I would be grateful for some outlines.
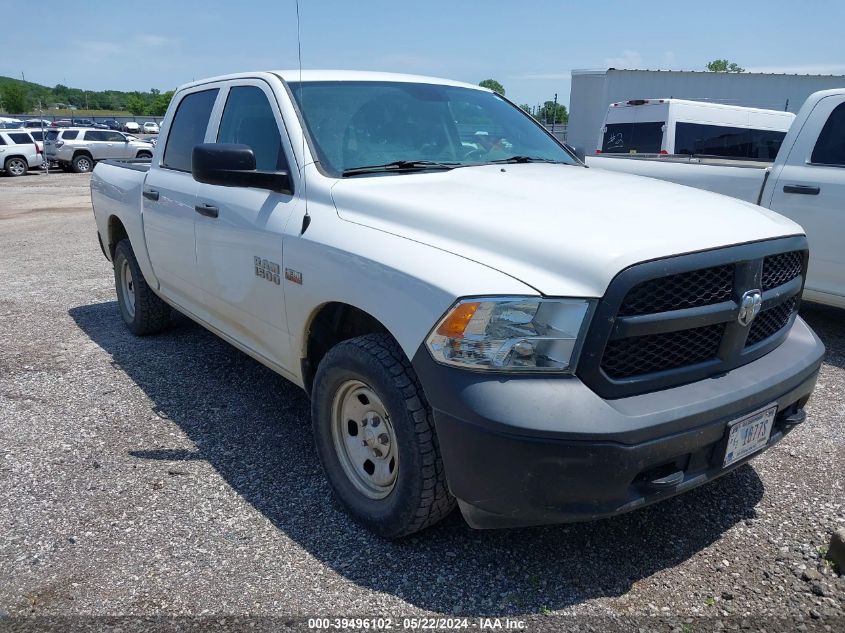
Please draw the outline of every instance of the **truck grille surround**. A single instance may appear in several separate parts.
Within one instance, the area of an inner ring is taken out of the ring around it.
[[[577,372],[582,381],[602,397],[611,399],[631,396],[685,384],[724,373],[761,357],[782,343],[795,319],[800,304],[808,258],[806,237],[790,237],[701,252],[643,263],[628,268],[615,277],[598,306],[584,344]],[[740,323],[740,303],[744,294],[755,290],[762,292],[762,307],[756,318],[748,326]]]

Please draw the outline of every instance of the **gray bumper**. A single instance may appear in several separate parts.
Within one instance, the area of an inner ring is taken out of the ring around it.
[[[432,406],[449,484],[471,526],[496,527],[582,520],[622,513],[689,489],[721,475],[747,460],[722,469],[727,423],[768,404],[778,403],[778,414],[769,444],[773,445],[803,419],[803,407],[814,387],[825,347],[799,317],[783,344],[762,358],[723,375],[666,390],[614,400],[602,399],[576,378],[508,377],[457,370],[436,364],[422,347],[415,356],[414,365]]]

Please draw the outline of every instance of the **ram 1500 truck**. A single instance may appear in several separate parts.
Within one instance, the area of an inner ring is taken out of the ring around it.
[[[786,216],[800,224],[807,233],[811,252],[804,298],[820,303],[845,308],[845,251],[840,242],[845,229],[845,131],[845,88],[815,92],[804,103],[780,146],[773,164],[769,163],[702,156],[599,156],[587,158],[587,164],[592,167],[652,177],[727,195],[759,204]]]
[[[284,71],[238,74],[198,81],[179,88],[169,107],[151,163],[104,161],[94,171],[91,190],[100,244],[113,265],[120,316],[133,334],[146,335],[166,328],[172,306],[308,392],[316,451],[335,496],[356,519],[384,537],[397,537],[431,526],[458,505],[471,527],[488,528],[592,519],[629,511],[698,486],[738,467],[802,423],[823,355],[823,345],[798,315],[808,256],[806,237],[798,224],[758,206],[651,179],[587,169],[533,119],[503,97],[474,85],[414,76],[361,72]]]

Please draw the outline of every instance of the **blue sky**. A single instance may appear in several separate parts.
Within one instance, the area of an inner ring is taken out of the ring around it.
[[[616,67],[703,70],[707,60],[726,57],[752,71],[845,74],[845,2],[815,0],[811,2],[742,0],[698,2],[622,1],[545,2],[429,0],[414,3],[407,0],[300,0],[303,67],[380,70],[426,74],[473,82],[492,76],[505,84],[507,95],[519,103],[537,104],[558,93],[560,102],[567,104],[571,69]],[[0,15],[7,16],[25,10],[27,28],[4,29],[0,75],[19,77],[47,85],[64,84],[85,89],[166,90],[193,79],[236,71],[297,67],[296,13],[294,0],[246,0],[225,2],[185,0],[126,2],[26,3],[0,0]],[[46,24],[45,36],[39,38],[35,25]]]

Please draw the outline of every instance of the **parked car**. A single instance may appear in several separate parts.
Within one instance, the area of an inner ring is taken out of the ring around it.
[[[113,119],[107,119],[102,122],[104,123],[109,129],[119,131],[123,128],[117,120]]]
[[[51,127],[72,127],[72,122],[68,119],[58,119],[60,120],[55,120],[51,123]]]
[[[144,122],[142,128],[142,132],[146,134],[159,134],[160,129],[157,123],[147,121],[149,122]]]
[[[133,133],[140,133],[140,127],[138,123],[133,121],[129,121],[124,123],[122,128],[124,132]]]
[[[0,165],[7,176],[15,177],[25,175],[31,169],[40,167],[43,163],[44,159],[42,151],[29,132],[22,130],[0,130]]]
[[[92,171],[97,161],[106,159],[131,158],[148,159],[152,157],[153,147],[150,143],[130,139],[120,132],[108,130],[84,129],[74,129],[59,132],[52,130],[48,132],[45,142],[45,155],[47,159],[58,164],[63,169],[79,173]]]
[[[842,211],[845,206],[845,131],[845,88],[816,92],[808,98],[784,139],[778,142],[779,150],[773,164],[703,157],[646,159],[612,157],[592,157],[587,161],[590,166],[653,177],[728,195],[759,204],[788,217],[804,226],[810,245],[810,259],[804,295],[807,299],[824,304],[845,308],[845,252],[840,241],[845,227]]]
[[[30,129],[41,129],[42,127],[46,128],[51,126],[51,121],[47,120],[35,119],[31,119],[23,122],[23,127]]]
[[[104,123],[98,122],[93,122],[89,127],[91,127],[97,129],[101,129],[105,130],[110,129],[109,126]]]
[[[108,160],[98,165],[90,182],[99,242],[114,268],[119,314],[132,334],[145,335],[164,330],[174,307],[296,384],[311,396],[312,435],[330,488],[354,518],[384,537],[397,537],[431,526],[458,505],[472,527],[500,527],[598,518],[639,508],[722,476],[779,441],[806,418],[804,410],[819,371],[825,347],[797,314],[807,262],[807,239],[795,222],[740,201],[659,181],[587,169],[535,120],[503,97],[474,85],[406,75],[332,71],[286,71],[223,76],[179,87],[165,117],[162,145],[149,166]]]
[[[92,127],[94,122],[90,119],[78,118],[73,118],[71,121],[73,127]]]

